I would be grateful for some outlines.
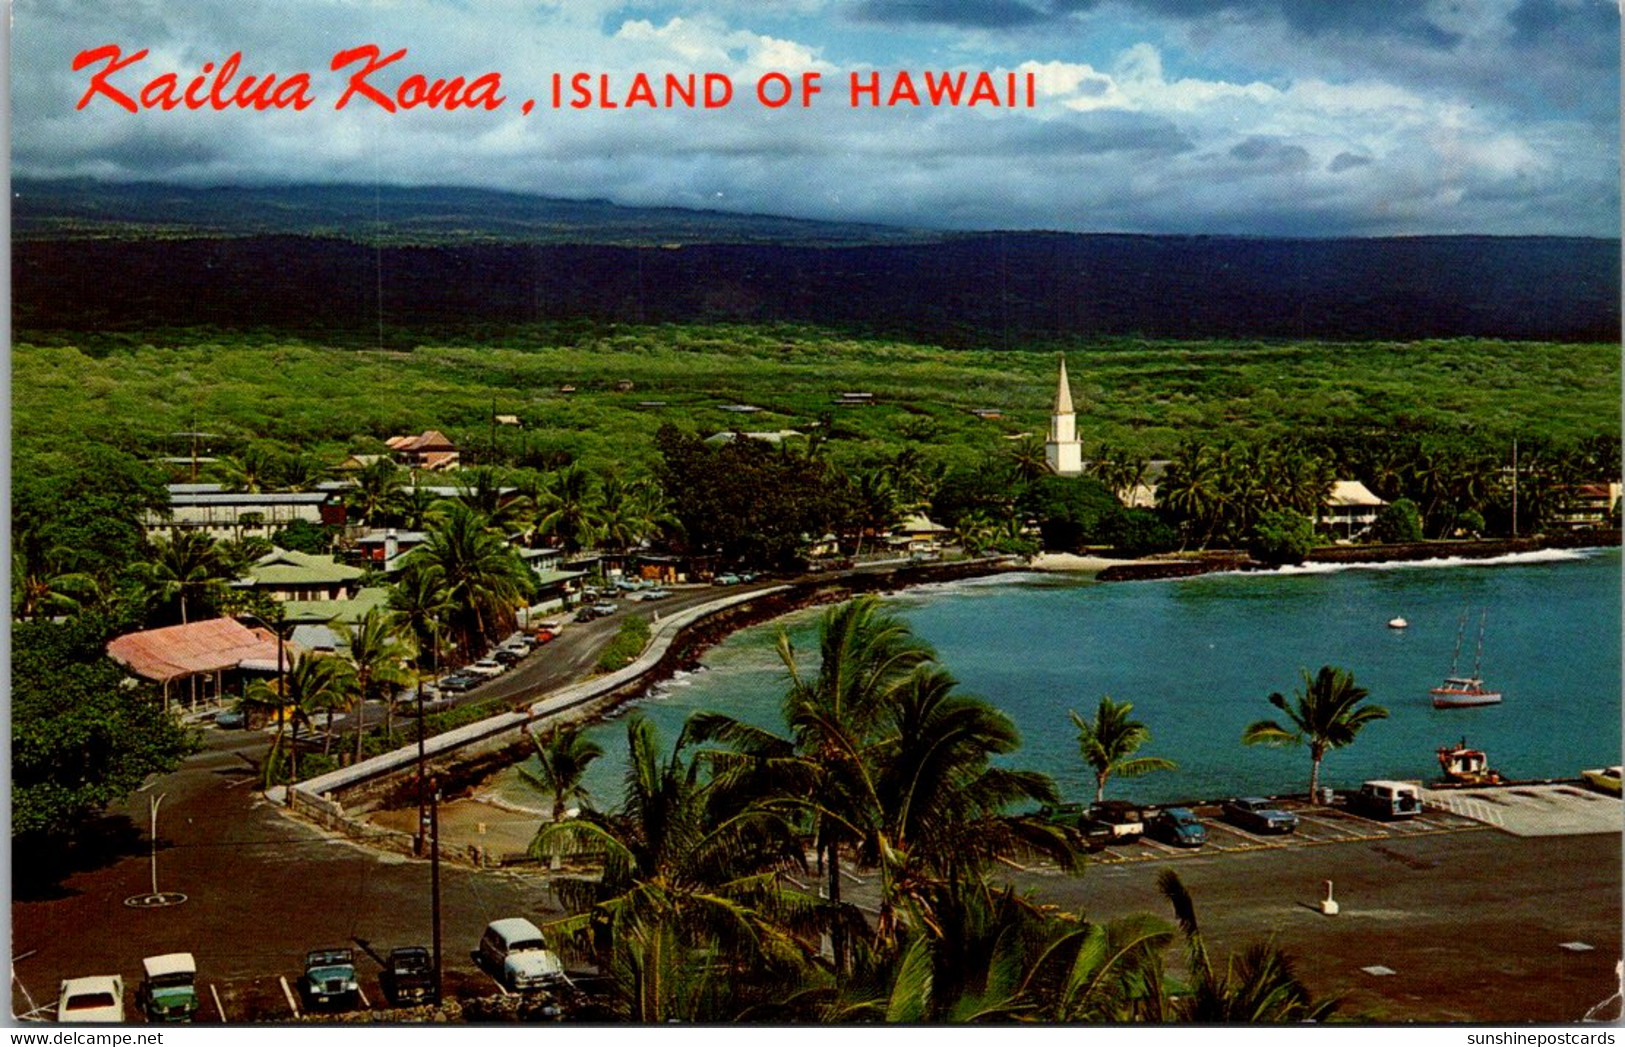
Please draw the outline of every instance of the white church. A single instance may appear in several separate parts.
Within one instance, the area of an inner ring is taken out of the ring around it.
[[[1059,366],[1058,388],[1046,446],[1046,457],[1050,469],[1058,475],[1069,476],[1081,475],[1083,471],[1082,445],[1077,436],[1075,412],[1070,391],[1064,356],[1061,356]]]

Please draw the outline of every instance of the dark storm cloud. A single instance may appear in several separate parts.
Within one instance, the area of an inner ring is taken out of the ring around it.
[[[1055,14],[1047,5],[1032,5],[1014,0],[864,0],[850,8],[850,15],[857,21],[870,23],[939,25],[973,29],[1007,29],[1049,21]]]
[[[1328,170],[1333,173],[1340,173],[1347,170],[1372,164],[1372,157],[1346,152],[1338,154],[1328,165]]]
[[[1252,136],[1230,148],[1229,156],[1248,165],[1275,171],[1300,170],[1309,166],[1310,160],[1308,152],[1301,146],[1262,136]]]

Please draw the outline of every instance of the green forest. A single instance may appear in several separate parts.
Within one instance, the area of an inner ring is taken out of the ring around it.
[[[704,432],[822,428],[836,462],[923,445],[952,464],[975,459],[1024,433],[1043,435],[1055,388],[1055,353],[1066,352],[1086,453],[1102,444],[1136,456],[1167,457],[1188,438],[1265,440],[1340,430],[1443,433],[1491,448],[1518,438],[1568,444],[1620,430],[1620,356],[1617,346],[1464,340],[1385,343],[1150,341],[1127,339],[1038,344],[1016,351],[943,350],[933,345],[846,336],[806,326],[593,325],[581,323],[414,335],[412,351],[336,348],[276,335],[191,329],[132,334],[18,332],[13,358],[13,439],[20,466],[32,454],[63,450],[65,442],[106,444],[153,457],[188,453],[166,434],[199,430],[221,435],[217,452],[232,453],[254,438],[274,441],[289,450],[334,458],[374,449],[389,435],[439,428],[464,448],[464,459],[552,467],[573,460],[594,468],[653,461],[653,434],[666,421]],[[833,402],[843,392],[872,393],[873,406],[838,409]],[[495,426],[493,415],[517,415],[521,426]],[[724,411],[732,403],[762,408],[753,414]]]

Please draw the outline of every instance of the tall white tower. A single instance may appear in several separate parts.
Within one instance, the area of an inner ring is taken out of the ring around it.
[[[1075,414],[1063,355],[1060,360],[1059,369],[1058,388],[1046,448],[1046,457],[1050,468],[1059,475],[1067,476],[1080,475],[1083,471],[1081,442],[1077,439]]]

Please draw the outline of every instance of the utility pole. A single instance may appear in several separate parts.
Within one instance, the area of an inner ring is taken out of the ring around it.
[[[440,797],[439,783],[437,778],[432,784],[432,793],[430,813],[431,884],[432,926],[432,944],[434,960],[434,983],[436,1000],[440,999],[442,991],[442,940],[439,863],[438,808]]]

